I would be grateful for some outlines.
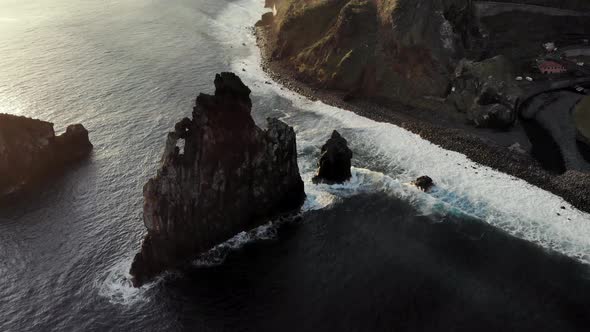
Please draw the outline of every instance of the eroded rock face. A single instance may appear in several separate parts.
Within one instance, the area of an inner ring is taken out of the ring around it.
[[[353,154],[351,150],[348,147],[347,141],[336,131],[334,131],[330,139],[322,146],[318,175],[313,179],[314,183],[327,183],[331,184],[338,183],[343,183],[351,178],[351,161]]]
[[[268,130],[263,130],[256,126],[251,116],[250,89],[233,73],[223,73],[215,77],[215,95],[199,94],[191,119],[186,118],[176,124],[174,132],[169,133],[160,170],[144,187],[144,222],[148,232],[140,251],[136,256],[130,270],[135,286],[140,286],[164,270],[176,266],[245,230],[249,230],[266,222],[272,217],[299,209],[305,197],[304,188],[299,172],[297,161],[296,138],[293,129],[277,119],[268,119]],[[180,141],[184,141],[183,152],[179,146]]]
[[[61,171],[67,166],[88,156],[93,147],[89,140],[88,132],[82,125],[78,124],[69,126],[64,134],[56,137],[52,123],[28,118],[5,114],[0,114],[0,198],[17,192],[44,180],[51,175]]]

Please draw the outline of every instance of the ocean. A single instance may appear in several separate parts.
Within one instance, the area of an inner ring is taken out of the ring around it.
[[[260,68],[260,57],[251,28],[265,10],[261,0],[0,0],[0,112],[28,116],[54,122],[59,133],[72,123],[83,123],[95,148],[91,158],[14,205],[0,208],[0,331],[447,331],[504,330],[588,331],[590,325],[590,215],[572,207],[561,198],[517,179],[477,164],[458,153],[442,149],[397,126],[381,123],[297,95],[272,81]],[[308,196],[300,216],[291,220],[269,220],[269,224],[242,234],[199,257],[182,269],[164,274],[158,280],[139,289],[131,287],[127,270],[145,232],[142,220],[142,187],[157,171],[167,132],[183,117],[189,116],[198,92],[212,93],[214,74],[233,70],[252,90],[254,120],[264,127],[266,117],[278,117],[296,129],[300,168]],[[335,128],[347,139],[354,154],[352,180],[342,185],[315,185],[311,182],[321,146]],[[420,175],[430,175],[438,186],[432,193],[423,193],[408,183]]]

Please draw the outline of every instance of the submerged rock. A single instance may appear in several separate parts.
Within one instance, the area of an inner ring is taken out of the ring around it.
[[[82,125],[78,124],[69,126],[64,134],[55,137],[53,123],[7,114],[0,114],[0,198],[7,195],[16,193],[26,188],[46,179],[57,172],[61,171],[67,166],[88,156],[93,147],[88,138],[88,132]]]
[[[130,272],[135,286],[140,286],[168,268],[172,268],[242,232],[268,222],[270,218],[299,209],[305,199],[304,186],[300,176],[297,161],[296,137],[293,128],[276,119],[269,119],[267,131],[258,128],[251,115],[250,89],[235,74],[223,73],[215,77],[215,95],[199,94],[191,119],[186,118],[176,124],[174,132],[169,132],[160,170],[144,187],[144,223],[148,231],[141,249],[133,261]]]
[[[328,183],[332,184],[337,183],[343,183],[351,178],[351,161],[353,154],[351,150],[348,147],[347,141],[336,131],[334,131],[331,137],[324,145],[321,150],[322,154],[319,161],[319,168],[318,175],[313,180],[314,183]]]
[[[434,185],[433,181],[430,177],[426,176],[422,176],[413,181],[412,183],[417,187],[422,190],[426,192],[430,190]]]

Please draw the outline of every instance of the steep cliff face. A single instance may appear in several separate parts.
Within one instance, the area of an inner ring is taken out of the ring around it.
[[[61,170],[68,165],[84,158],[90,153],[93,147],[88,138],[88,132],[83,126],[78,124],[69,126],[64,134],[56,137],[52,123],[28,118],[5,114],[0,114],[0,198],[6,195],[15,193],[36,183]]]
[[[266,5],[277,8],[270,33],[277,42],[273,57],[284,62],[299,74],[299,78],[325,87],[346,90],[362,95],[387,97],[410,101],[417,96],[444,96],[449,87],[449,78],[457,61],[471,44],[474,36],[478,33],[470,0],[380,0],[376,1],[358,0],[331,0],[327,1],[277,0]]]
[[[471,123],[484,127],[498,127],[495,121],[487,124],[486,118],[499,116],[502,129],[512,127],[514,110],[496,103],[489,107],[472,107],[473,101],[481,92],[457,87],[457,68],[468,61],[476,66],[485,67],[490,75],[472,80],[468,85],[489,83],[499,90],[498,83],[509,87],[507,93],[515,95],[520,92],[514,81],[515,76],[531,75],[532,64],[541,51],[541,44],[552,41],[561,46],[582,43],[590,31],[590,26],[581,11],[589,11],[588,4],[580,0],[568,0],[557,3],[547,0],[503,0],[499,2],[481,2],[469,0],[266,0],[266,5],[274,11],[266,14],[260,25],[265,26],[272,55],[271,59],[291,70],[297,79],[318,88],[344,90],[349,98],[358,96],[383,98],[430,110],[455,109],[466,114]],[[507,65],[495,66],[496,59],[506,60]],[[490,76],[495,82],[486,82]],[[467,77],[460,77],[460,81],[466,81]]]
[[[166,269],[177,265],[245,230],[253,228],[280,214],[298,209],[303,202],[305,195],[297,163],[296,137],[293,129],[277,119],[268,119],[268,130],[263,130],[256,126],[250,114],[252,105],[249,90],[235,74],[223,73],[215,77],[215,95],[199,94],[191,119],[186,118],[176,124],[174,132],[169,133],[158,176],[148,181],[144,188],[144,221],[148,233],[131,267],[135,285],[139,286]]]

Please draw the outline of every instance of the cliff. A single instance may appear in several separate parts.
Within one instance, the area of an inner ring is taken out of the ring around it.
[[[150,179],[144,188],[144,223],[148,232],[143,242],[141,252],[136,255],[130,271],[135,286],[140,286],[166,269],[174,267],[243,231],[248,230],[267,222],[275,216],[297,210],[303,202],[305,194],[297,163],[296,137],[293,129],[277,119],[268,119],[268,130],[263,130],[256,126],[251,116],[250,89],[233,73],[223,73],[215,77],[215,95],[199,94],[192,115],[192,119],[186,118],[176,124],[174,132],[169,133],[160,168],[156,177]]]
[[[590,11],[588,2],[574,0],[563,1],[558,4],[547,0],[506,0],[498,2],[458,0],[266,0],[266,6],[274,9],[257,24],[265,27],[273,59],[290,70],[298,80],[318,88],[345,91],[348,97],[367,97],[377,100],[391,100],[411,106],[437,111],[442,109],[460,112],[465,119],[478,126],[505,129],[513,125],[516,115],[510,106],[521,92],[514,77],[530,75],[536,58],[542,50],[541,44],[552,41],[561,46],[581,42],[590,31],[586,16],[569,16],[563,12]],[[489,105],[478,104],[476,99],[483,93],[486,84],[498,92],[498,96],[509,95],[509,99]],[[481,8],[499,8],[497,15],[490,15]],[[498,122],[481,121],[491,117],[501,117]],[[510,5],[516,5],[517,10],[511,9]],[[466,72],[464,68],[475,68]]]
[[[271,34],[276,44],[272,58],[282,61],[296,72],[299,79],[313,83],[325,88],[345,90],[357,95],[392,98],[410,102],[417,96],[427,96],[444,97],[448,90],[455,64],[475,42],[478,32],[471,2],[466,0],[388,0],[372,1],[350,0],[311,1],[289,0],[277,0],[266,4],[276,6],[276,15],[271,25]]]
[[[544,127],[522,116],[522,100],[529,101],[531,94],[558,79],[564,82],[564,89],[575,90],[580,94],[588,94],[590,85],[577,82],[580,76],[588,76],[588,62],[585,57],[576,55],[563,60],[570,64],[563,76],[542,74],[537,68],[539,61],[561,55],[547,50],[544,45],[552,43],[562,50],[576,48],[586,51],[588,46],[590,3],[583,0],[565,0],[558,3],[550,0],[508,0],[494,1],[446,0],[266,0],[266,7],[273,9],[259,21],[257,30],[264,57],[263,66],[278,74],[279,79],[291,79],[314,95],[343,107],[363,107],[361,113],[369,117],[395,119],[398,115],[475,134],[490,143],[504,146],[523,145],[548,171],[561,173],[573,165],[572,170],[587,170],[580,163],[590,163],[590,144],[580,135],[559,135],[554,132],[538,135],[534,133]],[[559,150],[555,155],[568,154],[559,157],[574,160],[555,169],[536,153],[537,148]],[[560,115],[570,128],[574,120],[558,108],[557,104],[543,106]],[[546,141],[555,141],[565,149],[549,148]],[[369,114],[374,106],[386,109],[376,114]],[[466,125],[492,130],[473,130]],[[549,140],[539,139],[549,135]]]
[[[5,114],[0,114],[0,199],[4,196],[17,193],[46,179],[57,172],[61,172],[67,166],[88,156],[93,147],[88,138],[88,132],[82,125],[78,124],[69,126],[64,134],[56,137],[52,123],[28,118]]]

